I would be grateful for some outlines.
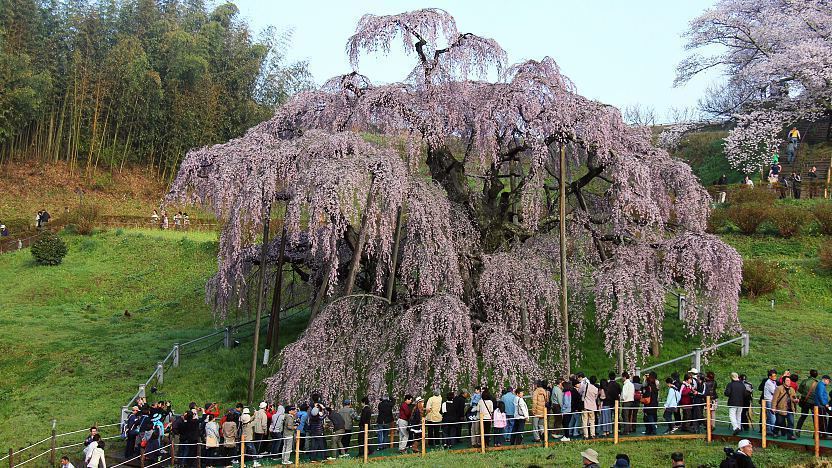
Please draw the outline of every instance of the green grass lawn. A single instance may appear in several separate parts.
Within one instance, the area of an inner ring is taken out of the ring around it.
[[[28,249],[0,256],[0,284],[4,284],[0,300],[0,441],[4,452],[9,447],[19,447],[48,436],[52,417],[57,419],[58,433],[83,428],[93,422],[104,423],[117,422],[120,409],[154,370],[155,363],[165,357],[173,344],[210,333],[216,324],[204,299],[205,280],[216,270],[216,233],[116,230],[87,237],[64,234],[70,251],[60,266],[52,267],[36,266]],[[189,401],[220,401],[226,404],[245,399],[251,351],[249,337],[240,347],[227,350],[220,346],[190,354],[216,340],[208,340],[183,349],[180,368],[166,368],[165,382],[156,398],[172,400],[175,409],[186,407]],[[302,315],[284,324],[283,331],[294,337],[305,325],[306,317]],[[265,369],[258,377],[266,377]]]

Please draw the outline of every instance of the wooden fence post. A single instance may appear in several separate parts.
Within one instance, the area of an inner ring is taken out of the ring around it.
[[[819,420],[819,411],[817,406],[814,406],[813,411],[814,435],[814,449],[815,457],[819,457],[820,453],[820,443]]]
[[[9,462],[9,466],[10,468],[14,468],[14,452],[12,448],[9,448],[9,454],[8,458]]]
[[[484,422],[483,416],[484,416],[482,411],[480,411],[479,414],[479,421],[480,437],[480,441],[481,453],[485,453],[486,449],[485,445]]]
[[[170,466],[174,466],[175,464],[175,448],[174,439],[173,435],[171,435],[170,442]]]
[[[544,406],[543,428],[544,431],[543,436],[544,444],[544,448],[548,448],[548,411],[546,407]]]
[[[391,425],[390,430],[390,447],[391,449],[394,448],[395,444],[394,440],[395,438],[396,431],[393,425]]]
[[[764,400],[761,404],[761,444],[762,448],[766,448],[767,444],[766,432],[767,426],[766,428],[767,418],[767,412]]]
[[[421,417],[421,429],[422,433],[421,448],[421,456],[424,457],[426,452],[426,445],[427,439],[426,426],[425,417]]]
[[[299,430],[296,430],[295,437],[295,463],[296,467],[299,463],[300,451],[300,442],[301,434]]]
[[[53,419],[52,422],[51,436],[50,447],[50,466],[54,467],[56,464],[56,419]]]
[[[197,443],[196,450],[196,462],[197,468],[201,468],[201,444]]]
[[[618,444],[619,440],[619,412],[620,408],[618,399],[614,403],[614,425],[613,429],[614,439],[614,444]]]
[[[241,438],[240,464],[243,468],[245,465],[245,435],[242,435]]]
[[[364,427],[364,463],[368,463],[368,452],[369,430],[369,424],[365,424]]]
[[[140,468],[144,468],[145,466],[145,456],[146,448],[144,447],[140,447]]]
[[[706,414],[706,425],[707,441],[708,443],[712,442],[712,430],[711,423],[712,425],[711,414],[711,397],[709,394],[706,398],[706,406],[705,410]]]

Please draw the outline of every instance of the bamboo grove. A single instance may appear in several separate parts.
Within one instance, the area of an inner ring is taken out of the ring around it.
[[[101,166],[116,170],[132,163],[148,166],[161,178],[171,178],[186,150],[232,138],[273,115],[274,108],[296,91],[308,88],[312,82],[305,62],[288,63],[285,57],[292,33],[269,28],[256,35],[240,17],[237,7],[229,2],[210,8],[201,0],[0,0],[0,164],[19,159],[66,162],[70,172],[89,172]]]

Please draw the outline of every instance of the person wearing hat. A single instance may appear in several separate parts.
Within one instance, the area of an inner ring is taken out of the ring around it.
[[[241,436],[245,441],[245,448],[246,456],[251,456],[254,461],[254,466],[261,466],[257,459],[258,453],[254,437],[253,424],[253,420],[249,408],[245,407],[240,418],[241,432]]]
[[[282,422],[282,427],[276,428],[278,432],[283,439],[282,450],[282,465],[288,465],[292,464],[290,456],[293,449],[295,432],[298,427],[297,415],[298,409],[291,405],[286,407]]]
[[[136,439],[139,433],[139,428],[142,421],[138,406],[133,406],[130,414],[124,424],[123,433],[125,440],[124,456],[126,460],[134,457],[136,443]]]
[[[728,399],[727,403],[729,410],[729,417],[734,436],[738,435],[741,431],[741,418],[745,396],[746,389],[744,384],[740,381],[739,376],[736,372],[731,372],[731,382],[725,387],[724,394]]]
[[[584,468],[600,468],[597,451],[591,448],[584,451],[580,452],[582,458]]]
[[[735,459],[737,468],[756,468],[752,460],[753,451],[753,447],[751,443],[748,439],[741,439],[738,444],[738,449],[735,453]]]
[[[350,447],[351,440],[352,436],[351,432],[353,431],[353,423],[359,420],[359,416],[355,409],[352,407],[352,403],[350,399],[344,399],[342,408],[338,410],[344,421],[344,428],[345,432],[341,439],[341,445],[346,448]]]
[[[260,402],[258,410],[254,414],[252,423],[254,435],[254,439],[258,454],[263,455],[269,453],[268,448],[268,444],[263,443],[262,441],[268,439],[268,424],[267,403],[265,401]]]

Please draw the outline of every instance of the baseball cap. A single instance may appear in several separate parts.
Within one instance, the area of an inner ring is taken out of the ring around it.
[[[738,445],[738,449],[741,449],[747,446],[751,446],[752,445],[750,441],[747,439],[743,439],[739,441]]]

